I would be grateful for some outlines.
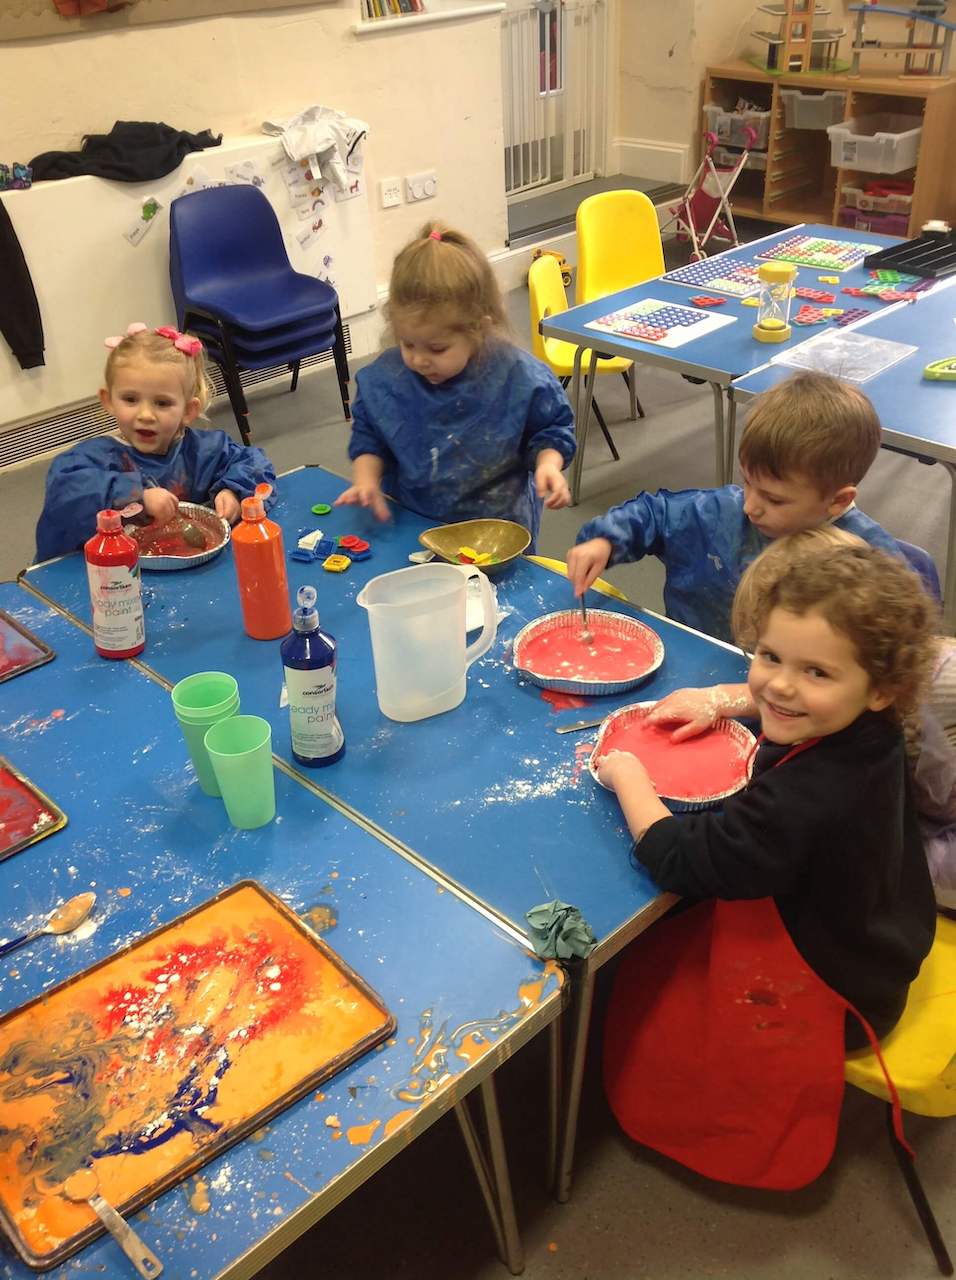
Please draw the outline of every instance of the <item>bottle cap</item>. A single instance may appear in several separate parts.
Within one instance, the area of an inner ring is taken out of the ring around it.
[[[97,514],[97,531],[101,533],[114,532],[120,532],[122,527],[120,512],[111,509],[107,509]]]
[[[317,630],[319,625],[319,617],[315,605],[317,598],[317,590],[311,586],[304,586],[297,591],[297,607],[293,614],[293,626],[296,631],[302,633]]]
[[[769,283],[785,283],[793,279],[797,273],[797,267],[790,263],[775,260],[761,263],[758,268],[758,276],[760,280]]]
[[[273,492],[272,485],[264,483],[256,486],[254,495],[243,499],[241,503],[241,511],[242,519],[252,522],[258,522],[265,518],[265,502]]]

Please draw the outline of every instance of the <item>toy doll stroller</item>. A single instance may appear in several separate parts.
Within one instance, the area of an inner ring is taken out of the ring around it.
[[[721,249],[740,247],[729,196],[748,160],[750,149],[757,140],[757,134],[751,127],[743,129],[744,148],[733,167],[719,167],[714,160],[714,152],[719,140],[712,131],[705,134],[706,151],[679,204],[669,210],[672,216],[662,227],[662,235],[672,228],[678,241],[690,241],[692,248],[690,259],[694,262],[706,257],[712,241],[722,241]]]

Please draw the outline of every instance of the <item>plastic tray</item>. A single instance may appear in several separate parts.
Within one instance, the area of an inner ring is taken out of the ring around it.
[[[769,109],[765,111],[749,110],[742,112],[727,111],[714,104],[705,104],[703,109],[707,122],[707,130],[715,134],[719,142],[742,147],[746,145],[747,139],[745,131],[748,127],[754,131],[756,138],[753,144],[754,148],[766,149],[768,142],[771,113]]]
[[[846,94],[841,91],[825,91],[821,93],[804,92],[798,89],[788,89],[780,88],[779,94],[784,106],[784,127],[821,131],[833,124],[843,120],[846,104]]]
[[[921,118],[903,114],[882,113],[851,119],[843,123],[828,126],[827,130],[831,145],[831,162],[834,167],[859,169],[871,172],[895,173],[916,166],[922,128]]]
[[[660,792],[660,798],[666,801],[673,810],[686,812],[702,810],[718,805],[745,786],[752,770],[756,738],[744,725],[734,720],[722,720],[717,722],[712,731],[727,735],[736,746],[739,752],[746,760],[746,771],[738,784],[723,792],[688,796],[671,796]],[[597,740],[588,761],[588,766],[594,780],[603,786],[597,774],[596,762],[600,755],[604,739],[616,725],[644,717],[657,704],[651,700],[626,706],[611,713],[601,725]]]
[[[565,678],[542,674],[528,667],[524,652],[529,641],[549,631],[561,629],[579,633],[584,629],[581,614],[577,609],[543,616],[527,624],[515,637],[513,648],[513,666],[536,685],[553,691],[593,696],[613,695],[625,692],[644,681],[661,665],[664,655],[663,643],[657,633],[642,623],[624,614],[606,610],[588,609],[589,621],[619,631],[622,639],[640,640],[651,645],[653,655],[648,665],[632,676],[619,681],[600,681],[569,677]]]

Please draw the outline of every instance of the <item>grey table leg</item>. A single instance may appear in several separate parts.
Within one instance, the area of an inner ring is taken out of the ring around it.
[[[737,404],[732,389],[728,388],[728,400],[727,419],[725,429],[725,442],[726,446],[725,463],[725,476],[724,483],[729,484],[733,479],[736,449],[735,440]]]
[[[580,404],[580,371],[583,349],[577,348],[575,356],[574,371],[572,384],[573,396],[572,402],[575,416],[576,452],[572,465],[571,480],[571,505],[576,505],[578,502],[594,393],[594,386],[596,375],[597,353],[592,350],[588,372],[584,380],[584,408]]]
[[[520,1275],[524,1268],[524,1256],[516,1219],[493,1075],[479,1085],[489,1152],[483,1149],[466,1099],[456,1104],[454,1110],[485,1204],[494,1235],[499,1256],[513,1275]]]
[[[947,542],[946,562],[943,599],[943,618],[944,630],[950,634],[956,633],[956,465],[942,460],[941,465],[948,471],[951,483],[951,495]]]
[[[547,1186],[554,1187],[556,1183],[561,1100],[562,1096],[562,1036],[561,1032],[562,1018],[558,1017],[552,1020],[549,1026],[549,1074],[548,1113]]]
[[[562,1016],[572,1018],[569,1079],[559,1151],[558,1167],[554,1190],[557,1201],[564,1203],[569,1199],[577,1126],[583,1082],[589,1026],[594,992],[595,976],[593,968],[585,962],[584,971],[580,976],[574,996],[573,1009]]]
[[[714,415],[716,462],[716,485],[720,486],[725,483],[726,461],[724,420],[724,388],[716,382],[710,382],[714,399]]]

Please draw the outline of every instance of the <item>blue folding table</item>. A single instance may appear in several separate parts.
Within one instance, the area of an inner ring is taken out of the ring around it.
[[[379,524],[359,508],[335,508],[328,516],[311,516],[314,502],[332,502],[346,482],[320,469],[308,467],[280,476],[273,517],[281,524],[289,550],[299,529],[319,525],[330,535],[358,534],[370,540],[373,558],[340,575],[289,560],[290,588],[315,583],[321,622],[339,641],[337,708],[347,739],[346,757],[336,765],[312,771],[293,766],[324,799],[386,838],[459,892],[523,930],[528,909],[556,897],[581,909],[600,942],[580,972],[557,1193],[567,1197],[595,971],[672,904],[629,858],[631,842],[615,798],[593,783],[585,764],[592,737],[554,733],[556,726],[642,699],[658,699],[677,687],[743,680],[747,668],[740,651],[661,618],[591,592],[589,605],[634,614],[658,631],[666,647],[663,665],[642,688],[620,697],[591,699],[587,708],[555,713],[536,686],[518,676],[511,666],[511,641],[526,621],[575,604],[567,580],[521,558],[495,576],[501,617],[496,643],[469,671],[467,699],[452,712],[411,724],[397,724],[383,717],[376,704],[368,623],[354,599],[370,577],[405,566],[428,522],[396,506],[390,524]],[[253,642],[242,631],[230,549],[190,572],[143,574],[148,594],[146,663],[167,685],[203,668],[231,671],[239,680],[243,710],[263,715],[274,725],[273,749],[289,763],[288,713],[278,705],[282,680],[277,642]],[[24,582],[86,625],[90,611],[83,560],[76,554],[26,571]]]
[[[0,1010],[8,1012],[244,878],[254,878],[326,933],[329,943],[380,995],[399,1023],[394,1037],[270,1120],[267,1133],[243,1140],[138,1213],[133,1224],[172,1276],[248,1278],[449,1110],[454,1110],[473,1161],[502,1255],[516,1274],[522,1268],[493,1085],[494,1068],[558,1016],[562,998],[561,972],[531,955],[521,935],[488,911],[482,912],[319,797],[284,768],[276,771],[278,819],[257,831],[234,831],[219,799],[204,796],[188,766],[166,692],[133,663],[102,661],[84,632],[15,584],[0,584],[0,606],[56,651],[53,661],[2,684],[2,754],[68,815],[68,825],[0,863],[0,899],[6,937],[34,928],[62,901],[91,887],[98,896],[92,920],[71,936],[41,938],[6,957],[0,967]],[[59,1280],[89,1271],[123,1280],[132,1271],[108,1236],[49,1273]],[[489,1127],[488,1151],[483,1150],[465,1096],[477,1086]],[[0,1279],[23,1280],[36,1273],[0,1245]],[[172,596],[190,575],[169,579]]]
[[[541,321],[541,333],[576,344],[572,396],[576,425],[577,453],[572,465],[571,484],[573,502],[578,500],[593,397],[596,365],[599,355],[624,357],[638,363],[652,365],[709,383],[713,392],[716,454],[715,483],[728,483],[732,476],[734,459],[725,437],[724,393],[733,380],[766,363],[769,348],[751,335],[757,311],[732,295],[714,294],[726,300],[715,312],[734,317],[734,322],[672,349],[644,340],[639,340],[589,327],[590,323],[613,312],[652,299],[689,306],[691,297],[712,294],[706,285],[676,284],[659,276],[651,281],[570,309]],[[899,241],[873,233],[813,224],[800,224],[714,256],[708,264],[733,259],[757,264],[757,254],[798,234],[843,242],[873,243],[886,246]],[[871,280],[867,269],[860,266],[839,273],[822,267],[798,267],[796,286],[836,293],[835,307],[877,310],[886,305],[876,299],[858,298],[840,293],[844,287],[859,287]],[[800,342],[816,330],[795,326],[790,342],[773,347],[774,352]],[[584,349],[592,351],[581,404],[581,363]],[[840,275],[837,286],[819,282],[820,275]]]

